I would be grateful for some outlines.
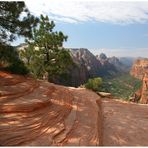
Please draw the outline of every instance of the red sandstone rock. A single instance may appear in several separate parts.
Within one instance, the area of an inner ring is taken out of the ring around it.
[[[131,71],[130,72],[131,75],[137,78],[142,80],[146,72],[148,72],[148,59],[139,59],[137,60],[136,60],[132,67]]]
[[[0,88],[2,92],[2,96],[0,96],[0,145],[3,146],[94,146],[98,145],[113,146],[148,146],[148,139],[147,135],[148,131],[148,120],[147,116],[148,112],[148,106],[146,105],[133,104],[117,100],[103,98],[102,101],[98,95],[89,90],[82,88],[75,88],[56,85],[43,81],[36,81],[30,78],[28,82],[27,78],[16,75],[0,73],[0,83]],[[5,90],[5,98],[3,98],[4,92]],[[17,89],[12,87],[17,86]],[[103,111],[103,118],[102,119],[102,113]],[[31,92],[30,89],[34,89]],[[25,95],[23,93],[25,89]]]
[[[5,146],[51,146],[49,145],[58,146],[82,146],[90,146],[101,145],[101,133],[100,129],[101,125],[100,114],[100,110],[96,101],[96,100],[100,99],[97,94],[85,89],[81,89],[71,88],[66,87],[52,84],[44,81],[38,81],[28,78],[3,72],[0,71],[0,89],[1,93],[0,100],[0,145]]]
[[[140,102],[144,104],[148,104],[148,73],[145,73],[143,80],[142,89],[141,97]]]
[[[148,59],[141,59],[139,60],[138,60],[133,64],[130,74],[137,78],[142,80],[143,82],[141,90],[140,98],[140,102],[146,104],[148,104]]]
[[[102,111],[104,119],[102,120],[104,121],[103,126],[104,127],[103,132],[103,145],[106,146],[148,146],[148,135],[147,137],[148,129],[148,105],[146,104],[140,104],[134,103],[124,102],[120,100],[110,99],[104,99],[106,98],[102,99]]]

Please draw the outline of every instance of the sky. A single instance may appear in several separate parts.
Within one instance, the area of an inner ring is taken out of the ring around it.
[[[71,48],[88,48],[94,55],[99,54],[103,52],[107,54],[107,56],[114,56],[121,57],[125,56],[138,57],[148,57],[148,1],[111,1],[83,0],[37,0],[36,1],[30,0],[25,0],[26,5],[33,15],[39,17],[41,13],[44,15],[48,15],[50,20],[54,20],[56,24],[55,30],[62,31],[66,35],[68,35],[68,42],[64,43],[64,47]],[[20,39],[13,44],[18,44],[24,40]]]

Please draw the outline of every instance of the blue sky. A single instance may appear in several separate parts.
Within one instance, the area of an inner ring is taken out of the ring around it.
[[[109,49],[111,50],[115,49],[119,49],[121,52],[125,50],[125,54],[123,55],[128,55],[127,51],[132,52],[133,52],[133,56],[141,56],[139,55],[135,55],[134,51],[142,49],[146,49],[148,46],[148,25],[147,23],[143,24],[136,24],[120,25],[108,23],[92,22],[86,22],[84,23],[77,24],[57,23],[56,29],[58,30],[62,30],[69,37],[67,42],[64,44],[66,48],[67,47],[80,48],[80,47],[84,48],[88,48],[93,52],[96,54],[99,53]],[[144,53],[143,56],[148,56],[147,53]],[[120,52],[115,54],[119,56]],[[111,52],[107,54],[111,55]],[[132,56],[131,54],[128,56]]]
[[[50,19],[54,20],[56,23],[56,30],[60,30],[64,32],[64,34],[68,35],[68,41],[64,45],[65,47],[76,48],[87,48],[96,55],[102,52],[106,53],[109,56],[129,56],[138,57],[136,56],[148,57],[148,2],[105,2],[93,0],[83,1],[85,0],[75,0],[71,1],[65,0],[60,0],[60,2],[57,0],[52,1],[50,0],[47,1],[45,0],[40,1],[38,0],[34,3],[30,0],[26,0],[26,4],[29,9],[34,15],[38,16],[41,14],[48,15]],[[14,43],[17,44],[23,41],[21,39]]]

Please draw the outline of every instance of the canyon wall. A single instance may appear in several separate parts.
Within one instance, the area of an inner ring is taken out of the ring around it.
[[[139,59],[135,61],[130,72],[131,75],[137,78],[142,80],[146,72],[148,72],[148,59]]]
[[[131,71],[130,72],[131,75],[143,81],[142,86],[140,93],[140,103],[147,104],[148,104],[148,58],[144,59],[140,59],[136,61],[135,62],[132,67]]]
[[[73,67],[70,69],[71,77],[71,82],[72,86],[79,86],[79,85],[84,83],[90,78],[98,77],[107,78],[111,78],[117,75],[127,72],[127,66],[121,63],[117,57],[108,57],[103,53],[102,53],[99,55],[93,55],[88,49],[84,48],[76,48],[74,49],[72,48],[68,50],[70,50],[71,56],[74,62],[78,66]]]
[[[142,91],[141,89],[142,94],[141,92],[141,97],[140,102],[144,104],[148,104],[148,73],[145,73],[143,80]]]

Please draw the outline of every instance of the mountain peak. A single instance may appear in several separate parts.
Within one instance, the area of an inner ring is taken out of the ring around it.
[[[99,56],[99,58],[104,60],[108,58],[107,57],[104,53],[101,53]]]

